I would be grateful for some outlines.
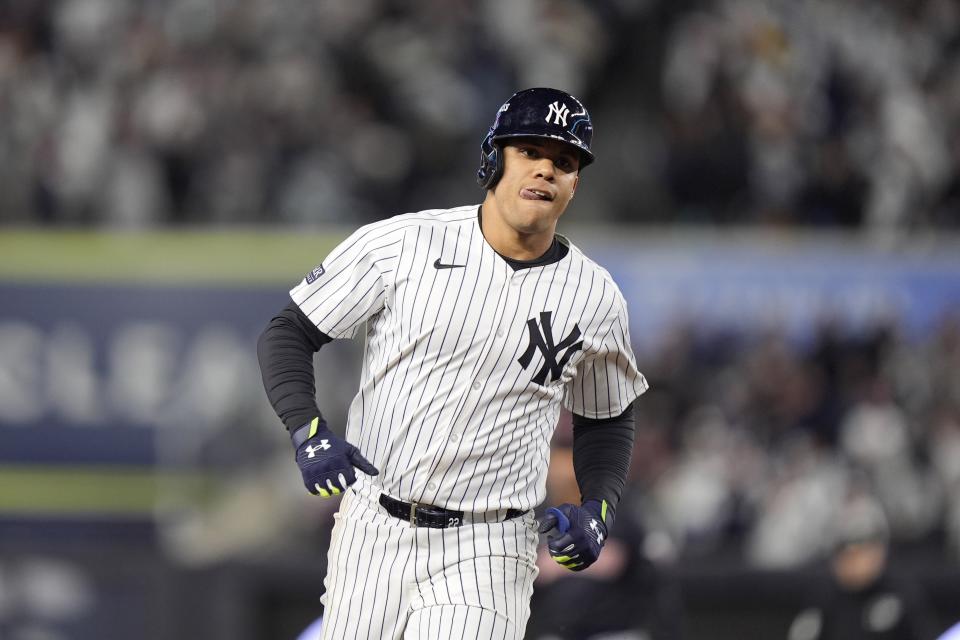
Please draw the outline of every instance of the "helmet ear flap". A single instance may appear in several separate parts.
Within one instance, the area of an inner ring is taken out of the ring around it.
[[[502,153],[500,148],[493,140],[492,134],[493,130],[491,129],[481,146],[481,163],[477,175],[477,181],[479,186],[483,189],[493,189],[502,174],[503,166]]]

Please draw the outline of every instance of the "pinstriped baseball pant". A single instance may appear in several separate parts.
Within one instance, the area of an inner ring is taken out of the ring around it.
[[[389,515],[373,499],[374,489],[348,490],[336,515],[328,557],[328,571],[325,579],[323,640],[348,638],[436,640],[462,638],[522,640],[529,615],[529,603],[537,570],[534,563],[538,537],[532,513],[502,522],[468,524],[444,530],[416,527]]]

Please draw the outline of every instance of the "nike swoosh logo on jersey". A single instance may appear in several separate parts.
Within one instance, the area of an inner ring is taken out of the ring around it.
[[[437,270],[442,269],[463,268],[467,265],[464,264],[460,265],[456,264],[447,264],[441,263],[439,258],[435,260],[433,265]]]

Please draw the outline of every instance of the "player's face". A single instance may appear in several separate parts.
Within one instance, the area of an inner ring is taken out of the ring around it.
[[[509,141],[503,148],[504,168],[502,176],[496,186],[493,194],[497,205],[497,210],[504,222],[519,234],[553,234],[557,221],[571,200],[578,184],[580,159],[575,147],[558,141],[540,138],[518,138]]]

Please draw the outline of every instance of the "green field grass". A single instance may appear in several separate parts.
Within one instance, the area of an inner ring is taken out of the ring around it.
[[[209,284],[228,285],[288,283],[302,276],[319,263],[335,245],[348,235],[347,230],[322,233],[281,233],[254,231],[199,231],[138,233],[16,230],[0,232],[0,281],[50,281],[205,285]]]

